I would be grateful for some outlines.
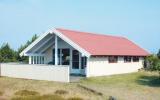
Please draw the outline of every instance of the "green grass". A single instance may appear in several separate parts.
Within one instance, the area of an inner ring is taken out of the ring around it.
[[[150,100],[154,99],[155,100],[159,100],[160,98],[160,94],[159,96],[160,90],[160,80],[158,74],[159,73],[154,72],[150,72],[142,71],[140,72],[128,74],[118,75],[107,76],[101,77],[94,77],[82,80],[81,79],[81,84],[87,87],[100,92],[107,96],[107,97],[112,96],[119,99],[124,100],[128,100],[128,96],[130,100]]]
[[[1,91],[3,95],[4,99],[8,100],[12,99],[13,100],[55,100],[54,97],[58,100],[106,100],[110,97],[117,98],[115,99],[122,100],[160,100],[160,94],[159,96],[160,90],[160,80],[157,72],[152,72],[140,71],[142,72],[133,73],[129,74],[117,75],[98,77],[94,77],[85,79],[83,79],[79,82],[75,83],[64,83],[45,81],[29,80],[12,78],[4,77],[0,77],[0,91]],[[102,95],[98,95],[98,93],[104,94]],[[80,87],[79,85],[83,86],[84,87]]]

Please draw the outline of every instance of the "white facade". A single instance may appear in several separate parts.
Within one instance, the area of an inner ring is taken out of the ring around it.
[[[124,61],[123,57],[118,57],[118,62],[116,63],[109,63],[108,61],[108,57],[92,57],[88,58],[87,66],[87,70],[85,71],[87,71],[86,75],[87,77],[98,76],[112,75],[117,74],[129,73],[133,72],[137,72],[139,68],[140,69],[143,68],[143,62],[144,58],[142,57],[139,58],[139,62],[132,62],[134,61],[128,62],[124,62]]]

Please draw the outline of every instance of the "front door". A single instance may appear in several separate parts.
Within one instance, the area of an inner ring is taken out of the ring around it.
[[[72,50],[72,66],[71,73],[76,74],[80,74],[81,73],[80,66],[80,61],[79,63],[80,56],[79,58],[80,55],[78,51],[76,50]]]

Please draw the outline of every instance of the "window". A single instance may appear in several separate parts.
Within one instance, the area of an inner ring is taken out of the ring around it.
[[[109,56],[108,61],[109,59],[109,63],[117,63],[118,59],[118,56]]]
[[[62,59],[62,65],[69,65],[70,63],[70,50],[68,49],[62,49],[62,55],[61,53]]]
[[[83,70],[86,66],[87,62],[87,57],[81,57],[81,67]]]
[[[36,58],[37,62],[38,65],[39,63],[39,56],[35,56],[38,58]]]
[[[131,62],[131,57],[129,56],[125,56],[124,58],[124,62]]]
[[[73,50],[72,53],[72,68],[75,69],[79,69],[79,52],[77,50]]]
[[[139,57],[135,56],[133,58],[133,62],[139,62]]]

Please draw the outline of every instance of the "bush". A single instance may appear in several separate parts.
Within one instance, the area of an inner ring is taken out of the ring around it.
[[[24,90],[20,90],[20,91],[15,92],[15,95],[24,96],[28,96],[39,95],[39,93],[35,91]]]
[[[156,70],[156,67],[159,61],[158,57],[155,55],[151,55],[147,57],[146,56],[145,63],[145,67],[147,70],[151,70],[152,71]]]
[[[82,98],[78,97],[72,97],[68,98],[68,100],[84,100]]]
[[[57,90],[56,89],[55,94],[61,94],[59,95],[68,94],[68,91],[62,90]]]
[[[154,71],[158,71],[160,76],[160,59],[156,56],[158,55],[151,55],[149,56],[145,59],[145,68],[148,70]]]

